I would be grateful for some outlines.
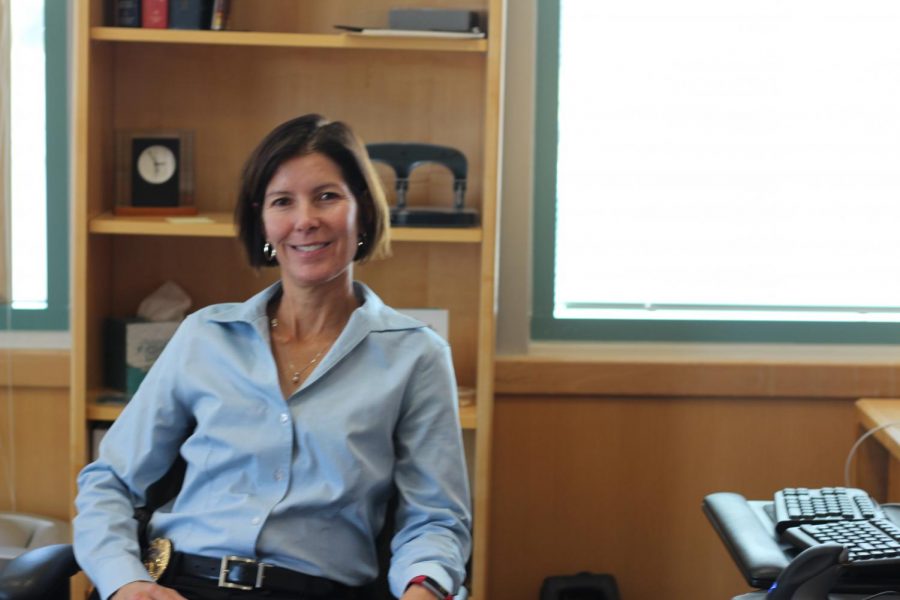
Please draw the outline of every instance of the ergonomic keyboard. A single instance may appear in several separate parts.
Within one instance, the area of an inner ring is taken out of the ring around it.
[[[884,519],[885,515],[880,507],[865,491],[856,488],[836,487],[826,487],[813,489],[796,487],[779,490],[774,496],[775,528],[779,535],[791,528],[806,524],[816,524],[877,519]]]
[[[830,542],[841,544],[848,550],[848,566],[893,566],[900,565],[900,528],[891,521],[885,518],[857,521],[847,521],[818,524],[808,524],[790,528],[783,535],[784,540],[802,549]]]

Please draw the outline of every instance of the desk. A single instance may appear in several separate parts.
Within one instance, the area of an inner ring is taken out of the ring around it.
[[[855,464],[855,485],[864,489],[879,502],[900,502],[900,399],[864,399],[856,401],[857,419],[860,425],[860,435],[871,429],[891,423],[899,423],[894,427],[886,427],[874,434],[858,448]]]

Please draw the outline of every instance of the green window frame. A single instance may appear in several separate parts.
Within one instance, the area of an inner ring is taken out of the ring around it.
[[[46,0],[44,9],[45,27],[44,37],[46,62],[46,160],[47,184],[46,188],[47,290],[47,307],[43,309],[21,309],[3,305],[5,329],[12,330],[62,331],[69,329],[69,174],[68,57],[68,2]]]
[[[531,337],[535,340],[613,341],[792,343],[825,344],[900,344],[900,323],[747,321],[575,319],[558,319],[554,317],[554,272],[556,245],[556,177],[558,130],[557,125],[559,72],[560,0],[537,0],[537,18],[535,80],[535,114],[533,236],[533,275]]]

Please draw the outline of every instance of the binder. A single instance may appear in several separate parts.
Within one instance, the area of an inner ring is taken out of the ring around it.
[[[140,0],[114,0],[113,25],[119,27],[141,27],[141,5]]]
[[[169,27],[175,29],[209,29],[211,24],[212,0],[170,0],[169,9]]]

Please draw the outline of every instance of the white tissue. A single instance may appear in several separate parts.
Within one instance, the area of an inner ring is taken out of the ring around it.
[[[179,321],[184,318],[191,304],[191,299],[182,288],[172,281],[167,281],[155,291],[144,299],[140,304],[137,310],[137,316],[152,321]]]

